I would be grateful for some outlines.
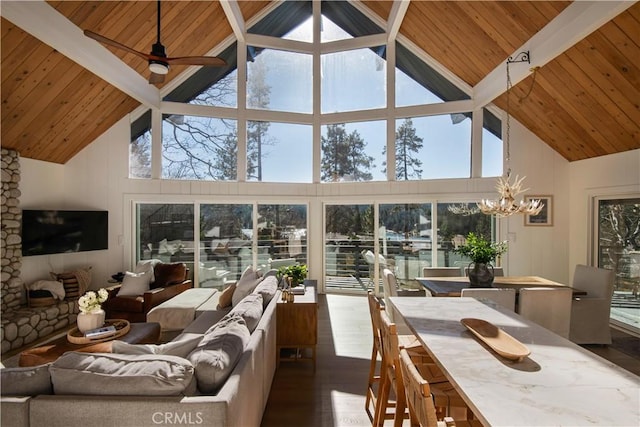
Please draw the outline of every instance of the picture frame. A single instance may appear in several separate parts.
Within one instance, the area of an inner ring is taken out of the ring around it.
[[[553,197],[549,195],[530,195],[524,197],[525,202],[528,202],[532,200],[540,200],[544,206],[538,215],[525,215],[524,219],[525,223],[525,226],[553,226]]]

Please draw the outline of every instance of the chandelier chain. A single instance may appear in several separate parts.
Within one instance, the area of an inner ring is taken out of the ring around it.
[[[511,172],[510,165],[510,95],[512,84],[510,73],[509,61],[508,60],[506,65],[507,83],[507,89],[506,94],[507,98],[506,103],[506,145],[506,157],[505,155],[506,163],[506,174],[507,178],[509,177]]]

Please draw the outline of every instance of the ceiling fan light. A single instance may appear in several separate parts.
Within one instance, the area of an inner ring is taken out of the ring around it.
[[[169,66],[168,64],[156,61],[149,61],[149,70],[153,73],[157,74],[166,75],[169,71]]]

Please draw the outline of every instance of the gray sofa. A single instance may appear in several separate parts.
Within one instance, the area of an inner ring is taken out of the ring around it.
[[[185,379],[191,371],[193,377],[188,384],[177,384],[185,389],[175,395],[152,395],[156,390],[155,383],[161,388],[165,387],[164,378],[154,378],[153,393],[142,395],[138,389],[135,394],[126,394],[131,389],[126,379],[119,383],[124,386],[120,394],[88,394],[85,388],[78,394],[40,394],[33,396],[1,396],[1,424],[9,426],[34,426],[61,427],[90,425],[99,426],[137,427],[162,425],[251,426],[260,426],[276,367],[276,307],[280,294],[276,284],[276,278],[271,276],[249,286],[261,285],[253,290],[248,298],[264,302],[273,288],[271,298],[263,307],[263,311],[242,350],[239,359],[222,385],[212,392],[202,392],[204,375],[210,373],[197,365],[191,353],[187,359],[175,356],[143,355],[116,355],[116,343],[113,354],[67,353],[52,364],[40,367],[40,373],[51,374],[52,393],[62,390],[62,373],[72,375],[73,380],[66,383],[64,393],[68,393],[79,383],[77,375],[85,374],[75,358],[90,365],[97,358],[121,357],[143,363],[145,357],[156,363],[178,364]],[[201,312],[189,326],[172,341],[171,345],[196,340],[198,347],[206,348],[206,337],[211,336],[215,330],[221,331],[223,321],[246,324],[241,315],[231,313],[246,300],[242,298],[222,321],[220,313],[214,310]],[[11,369],[3,369],[3,381],[11,381]],[[109,391],[109,383],[99,379],[95,384]],[[33,374],[35,379],[25,381],[37,381],[38,374]],[[136,383],[132,388],[145,387]],[[265,286],[270,292],[264,293]],[[108,376],[105,381],[114,379]],[[147,346],[158,348],[162,346]]]

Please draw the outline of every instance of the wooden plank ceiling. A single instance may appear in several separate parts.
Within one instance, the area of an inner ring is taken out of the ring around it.
[[[636,3],[609,22],[539,69],[534,84],[532,75],[513,87],[510,100],[512,115],[566,159],[573,161],[640,148],[640,3]],[[1,20],[1,135],[3,147],[15,149],[24,157],[64,164],[88,144],[140,104],[135,100],[6,20]],[[473,87],[570,4],[565,1],[471,1],[467,2],[411,1],[399,32],[469,85]],[[155,2],[139,1],[104,2],[92,1],[48,1],[50,5],[81,29],[89,29],[146,53],[155,41]],[[233,32],[218,1],[166,1],[162,9],[162,41],[170,56],[205,55]],[[134,55],[115,49],[109,50],[147,79],[149,73],[145,61]],[[239,1],[243,19],[248,20],[268,5],[268,1]],[[365,6],[386,20],[393,4],[388,1],[364,1]],[[165,84],[183,72],[186,67],[174,66],[169,73]],[[499,108],[506,109],[506,94],[493,101]]]

